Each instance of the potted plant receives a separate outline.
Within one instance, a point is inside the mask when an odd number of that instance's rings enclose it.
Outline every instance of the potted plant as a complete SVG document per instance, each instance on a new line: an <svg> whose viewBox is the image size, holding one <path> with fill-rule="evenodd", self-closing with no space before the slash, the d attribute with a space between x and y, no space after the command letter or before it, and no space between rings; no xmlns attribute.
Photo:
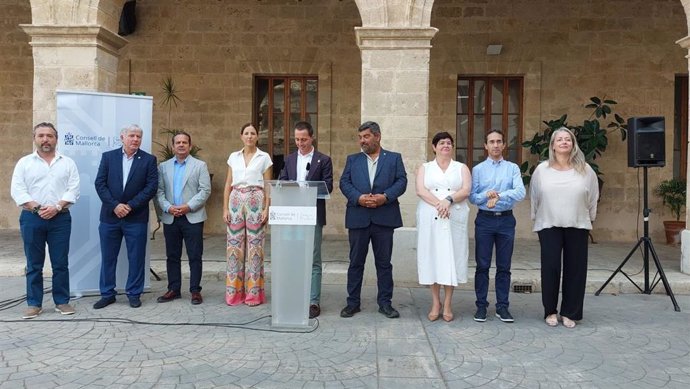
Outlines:
<svg viewBox="0 0 690 389"><path fill-rule="evenodd" d="M164 144L159 142L155 142L160 148L158 156L160 157L159 161L162 162L175 157L175 153L172 147L172 140L174 136L184 130L180 129L175 129L164 128L159 133L167 135L167 142ZM202 149L195 144L193 144L190 150L190 155L196 158L199 158L199 153Z"/></svg>
<svg viewBox="0 0 690 389"><path fill-rule="evenodd" d="M172 76L168 76L161 82L162 96L161 104L166 107L168 112L167 117L167 127L163 128L159 133L167 135L167 139L165 143L154 141L160 148L159 154L162 162L175 156L171 143L174 136L183 130L179 128L171 128L171 115L173 107L177 107L178 103L182 101L178 94L178 90L176 85ZM198 155L201 150L198 146L193 145L189 154L198 159Z"/></svg>
<svg viewBox="0 0 690 389"><path fill-rule="evenodd" d="M172 138L184 129L179 128L171 128L171 115L173 107L177 107L178 103L182 101L178 94L178 90L176 85L172 76L168 76L161 81L162 94L161 105L167 108L167 127L163 128L160 133L166 135L166 139L163 143L154 141L160 148L158 153L159 157L159 162L163 162L176 156L172 146ZM159 206L157 201L153 201L158 223L158 227L152 232L151 240L155 240L155 233L160 227L162 211ZM189 154L198 159L201 148L193 144Z"/></svg>
<svg viewBox="0 0 690 389"><path fill-rule="evenodd" d="M676 220L663 221L666 234L667 244L671 244L676 245L680 243L680 232L685 229L686 223L680 220L682 212L686 204L686 181L681 179L675 178L661 181L655 189L655 193L662 198L663 204L669 208Z"/></svg>

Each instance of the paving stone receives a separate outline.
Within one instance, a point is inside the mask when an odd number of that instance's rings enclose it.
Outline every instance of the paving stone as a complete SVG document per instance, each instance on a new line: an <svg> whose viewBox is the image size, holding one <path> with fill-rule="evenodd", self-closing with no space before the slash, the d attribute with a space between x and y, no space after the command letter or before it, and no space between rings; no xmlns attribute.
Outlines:
<svg viewBox="0 0 690 389"><path fill-rule="evenodd" d="M389 339L377 339L378 355L381 356L418 356L433 357L432 349L428 345L428 340L422 337L423 338L411 339L407 338Z"/></svg>
<svg viewBox="0 0 690 389"><path fill-rule="evenodd" d="M442 379L437 379L415 378L392 378L384 377L379 380L379 387L384 388L409 389L428 388L444 388L446 387Z"/></svg>
<svg viewBox="0 0 690 389"><path fill-rule="evenodd" d="M440 378L440 373L437 368L435 362L432 358L413 356L385 356L379 356L378 363L379 377L421 378Z"/></svg>
<svg viewBox="0 0 690 389"><path fill-rule="evenodd" d="M459 316L452 322L429 322L426 317L431 299L427 288L396 288L393 302L403 317L391 321L377 312L375 287L363 287L363 312L348 320L338 317L345 294L343 285L324 285L320 328L309 334L288 334L214 326L160 326L133 324L62 321L46 322L43 315L31 321L16 320L23 307L0 310L0 387L23 387L39 381L42 387L230 387L283 388L304 387L344 388L471 387L481 385L512 388L559 387L597 388L684 387L690 386L690 314L690 296L676 295L683 312L674 312L667 296L634 294L585 296L585 318L573 329L545 326L539 293L511 296L511 310L517 321L510 325L491 319L479 324L471 320L475 302L472 291L456 290L453 309ZM207 284L204 290L207 302L193 310L186 304L156 304L154 299L166 289L163 281L143 296L144 307L132 311L120 297L116 305L95 312L91 307L96 297L87 297L74 301L79 319L129 318L156 323L242 323L270 312L268 304L259 311L224 306L222 285ZM0 289L16 296L24 292L24 279L20 277L0 278ZM253 328L270 330L269 318L252 324Z"/></svg>

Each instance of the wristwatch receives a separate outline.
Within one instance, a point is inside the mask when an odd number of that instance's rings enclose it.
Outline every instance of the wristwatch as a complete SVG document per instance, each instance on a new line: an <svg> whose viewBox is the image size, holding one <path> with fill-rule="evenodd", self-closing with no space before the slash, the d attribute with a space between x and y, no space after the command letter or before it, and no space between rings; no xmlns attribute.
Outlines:
<svg viewBox="0 0 690 389"><path fill-rule="evenodd" d="M453 202L453 199L451 195L449 195L445 198L448 202L449 201L450 204L453 204L454 200Z"/></svg>
<svg viewBox="0 0 690 389"><path fill-rule="evenodd" d="M63 209L61 205L60 204L56 204L55 207L58 213L62 211Z"/></svg>

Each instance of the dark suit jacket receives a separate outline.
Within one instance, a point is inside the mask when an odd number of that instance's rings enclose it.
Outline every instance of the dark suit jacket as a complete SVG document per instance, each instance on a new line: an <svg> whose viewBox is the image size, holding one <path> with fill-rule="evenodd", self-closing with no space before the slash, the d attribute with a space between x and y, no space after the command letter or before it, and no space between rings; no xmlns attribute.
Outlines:
<svg viewBox="0 0 690 389"><path fill-rule="evenodd" d="M407 181L405 170L401 155L398 153L381 149L379 156L373 187L370 184L366 154L362 152L348 156L344 170L340 180L340 189L347 199L345 222L346 228L366 228L372 223L393 228L402 227L402 221L398 198L406 191ZM359 205L358 200L361 195L370 193L375 194L381 194L385 193L388 199L387 203L380 207L371 209Z"/></svg>
<svg viewBox="0 0 690 389"><path fill-rule="evenodd" d="M330 157L315 150L310 163L310 169L307 174L306 181L324 181L328 189L329 193L333 191L333 185L332 162ZM298 151L288 155L285 161L285 167L281 170L278 180L297 180L297 174L296 170L297 164L297 155ZM319 199L317 202L317 223L320 225L326 225L326 213L325 200Z"/></svg>
<svg viewBox="0 0 690 389"><path fill-rule="evenodd" d="M158 174L156 158L142 150L138 150L134 158L125 187L123 189L122 148L120 148L103 153L95 181L95 188L102 202L100 221L107 223L117 223L122 220L134 223L147 223L149 218L149 201L156 195L158 184ZM120 203L128 204L133 210L123 219L119 219L114 213L114 208Z"/></svg>

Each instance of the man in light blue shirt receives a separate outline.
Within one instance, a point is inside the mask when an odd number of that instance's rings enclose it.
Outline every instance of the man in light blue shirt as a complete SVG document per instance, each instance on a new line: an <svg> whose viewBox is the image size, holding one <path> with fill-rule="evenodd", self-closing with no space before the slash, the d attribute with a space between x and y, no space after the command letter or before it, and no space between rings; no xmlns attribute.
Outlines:
<svg viewBox="0 0 690 389"><path fill-rule="evenodd" d="M496 301L496 315L501 321L510 323L514 321L508 309L509 303L508 297L511 279L511 259L513 251L516 221L512 212L514 204L524 199L526 193L519 168L516 164L502 159L505 146L503 133L497 130L490 130L485 137L485 147L489 157L472 169L472 187L469 201L479 207L475 223L475 256L476 260L475 287L477 312L474 316L475 321L482 322L486 321L488 303L487 298L489 282L489 272L494 245L496 248L496 278L495 283Z"/></svg>
<svg viewBox="0 0 690 389"><path fill-rule="evenodd" d="M166 267L168 278L168 291L157 299L157 303L165 303L181 297L182 278L181 273L181 261L183 240L189 262L191 304L196 305L203 303L201 291L204 222L208 218L205 206L211 192L210 177L206 163L190 155L193 146L190 133L180 131L172 137L172 147L176 156L159 164L159 176L156 200L162 211L161 219L163 223L166 249Z"/></svg>

